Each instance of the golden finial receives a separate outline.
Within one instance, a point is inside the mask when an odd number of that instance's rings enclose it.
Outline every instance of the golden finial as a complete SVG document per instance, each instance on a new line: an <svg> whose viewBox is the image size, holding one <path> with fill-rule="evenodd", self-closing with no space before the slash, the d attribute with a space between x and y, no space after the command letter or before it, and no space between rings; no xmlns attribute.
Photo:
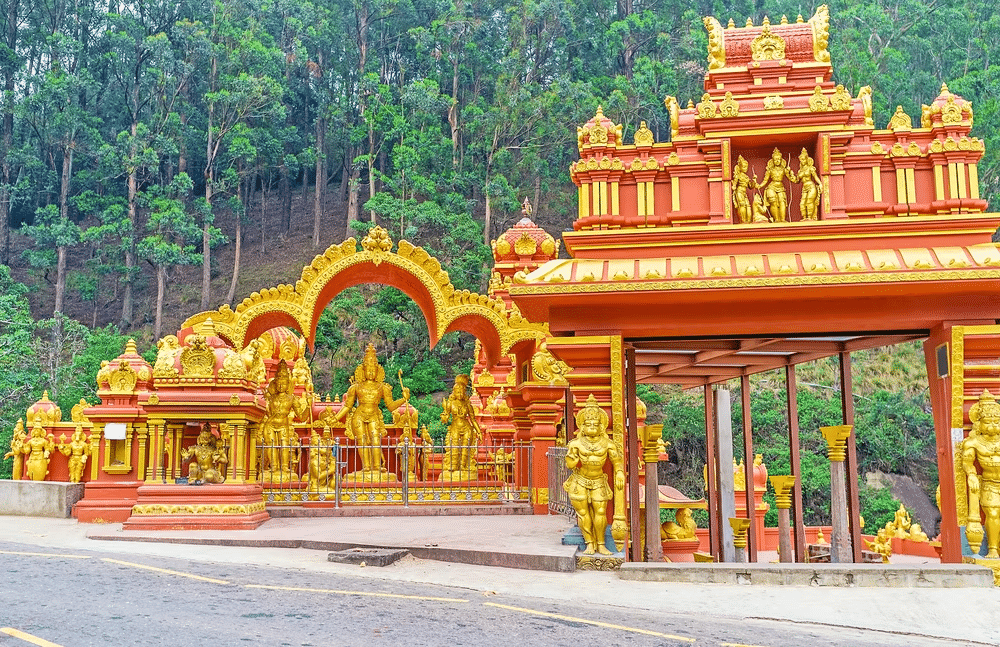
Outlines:
<svg viewBox="0 0 1000 647"><path fill-rule="evenodd" d="M126 344L125 353L127 355L137 355L136 343L134 339L129 339Z"/></svg>
<svg viewBox="0 0 1000 647"><path fill-rule="evenodd" d="M735 27L735 24L733 18L730 18L728 22L727 27L729 29L731 29Z"/></svg>
<svg viewBox="0 0 1000 647"><path fill-rule="evenodd" d="M599 105L596 110L595 116L595 120L597 120L603 117L604 117L603 112L602 106L600 105Z"/></svg>
<svg viewBox="0 0 1000 647"><path fill-rule="evenodd" d="M781 25L786 25L788 24L788 20L786 15L782 15L780 22Z"/></svg>
<svg viewBox="0 0 1000 647"><path fill-rule="evenodd" d="M213 320L209 317L203 322L198 330L198 334L202 335L203 337L216 336L216 333Z"/></svg>
<svg viewBox="0 0 1000 647"><path fill-rule="evenodd" d="M769 27L770 25L770 21L767 15L765 15L762 22L762 26L765 27Z"/></svg>
<svg viewBox="0 0 1000 647"><path fill-rule="evenodd" d="M949 88L948 87L946 83L942 83L942 84L940 92L941 95L946 95L950 94Z"/></svg>
<svg viewBox="0 0 1000 647"><path fill-rule="evenodd" d="M745 27L752 27L753 25L752 18L748 17L746 21Z"/></svg>
<svg viewBox="0 0 1000 647"><path fill-rule="evenodd" d="M800 24L804 22L803 16L800 14L798 14L796 21L796 23Z"/></svg>
<svg viewBox="0 0 1000 647"><path fill-rule="evenodd" d="M687 106L686 105L687 109L694 109L695 107L695 103L694 105L693 99L689 99Z"/></svg>

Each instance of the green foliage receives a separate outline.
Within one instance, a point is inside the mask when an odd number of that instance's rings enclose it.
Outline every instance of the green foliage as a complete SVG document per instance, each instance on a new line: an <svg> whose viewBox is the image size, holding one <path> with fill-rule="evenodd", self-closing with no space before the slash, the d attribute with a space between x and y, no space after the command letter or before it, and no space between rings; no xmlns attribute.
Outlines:
<svg viewBox="0 0 1000 647"><path fill-rule="evenodd" d="M28 290L25 286L13 280L7 265L0 265L0 361L4 369L0 372L0 455L6 452L9 446L14 426L18 418L22 418L28 406L37 399L39 382L36 357L31 334L34 324L26 297ZM12 462L8 459L0 462L0 478L10 478Z"/></svg>
<svg viewBox="0 0 1000 647"><path fill-rule="evenodd" d="M859 491L859 498L861 505L861 514L865 522L862 532L873 535L889 521L894 521L895 513L899 508L900 502L892 496L891 491L887 488L874 488L861 484Z"/></svg>

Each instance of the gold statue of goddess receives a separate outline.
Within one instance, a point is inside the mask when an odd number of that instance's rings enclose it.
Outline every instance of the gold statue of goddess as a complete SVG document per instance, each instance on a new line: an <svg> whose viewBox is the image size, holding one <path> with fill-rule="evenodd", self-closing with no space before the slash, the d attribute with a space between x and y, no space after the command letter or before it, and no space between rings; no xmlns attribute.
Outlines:
<svg viewBox="0 0 1000 647"><path fill-rule="evenodd" d="M467 391L469 376L464 374L456 376L452 392L443 403L443 409L440 420L444 424L449 424L445 440L446 452L440 480L473 480L479 477L476 461L476 454L478 446L478 439L483 435L475 416L475 412Z"/></svg>
<svg viewBox="0 0 1000 647"><path fill-rule="evenodd" d="M265 452L261 459L264 464L263 477L265 481L282 482L292 480L291 466L293 455L300 443L292 422L294 418L302 419L306 414L309 407L306 400L295 396L291 372L286 361L279 361L277 372L265 390L266 414L259 426L258 434L261 446Z"/></svg>
<svg viewBox="0 0 1000 647"><path fill-rule="evenodd" d="M784 184L785 178L795 183L796 179L794 175L783 158L779 150L775 148L766 167L764 181L759 183L755 177L753 181L753 188L763 189L763 201L774 222L786 222L788 213L788 201L787 192Z"/></svg>
<svg viewBox="0 0 1000 647"><path fill-rule="evenodd" d="M793 182L801 182L802 188L800 203L800 211L802 220L817 220L822 193L822 184L815 167L813 159L809 156L807 151L804 147L799 155L800 166L799 170L793 178Z"/></svg>
<svg viewBox="0 0 1000 647"><path fill-rule="evenodd" d="M616 444L607 433L609 420L608 415L599 405L592 393L585 405L576 415L578 434L567 446L566 466L574 471L563 485L577 514L578 524L587 546L583 554L612 554L605 545L605 532L607 525L607 506L616 494L620 497L624 495L625 478L623 456ZM611 460L614 477L614 493L609 485L603 466Z"/></svg>
<svg viewBox="0 0 1000 647"><path fill-rule="evenodd" d="M377 358L374 346L369 343L361 364L356 369L352 383L344 397L344 404L335 419L339 421L347 417L346 436L355 441L362 465L362 470L349 474L348 478L370 481L384 481L395 480L395 476L389 474L383 463L381 440L386 434L385 426L380 404L383 400L391 413L410 398L410 390L402 387L402 399L393 400L391 385L385 382L385 373Z"/></svg>
<svg viewBox="0 0 1000 647"><path fill-rule="evenodd" d="M988 390L984 390L976 404L970 409L969 416L973 423L971 433L960 445L961 466L964 472L968 490L967 507L966 535L973 551L978 553L984 532L980 514L980 508L985 518L985 534L987 542L987 559L1000 559L998 548L1000 544L1000 403ZM975 470L977 462L981 471Z"/></svg>
<svg viewBox="0 0 1000 647"><path fill-rule="evenodd" d="M28 455L26 466L28 479L36 481L44 481L49 472L48 468L51 453L55 448L54 437L50 434L47 438L42 422L41 415L36 413L30 436L23 444L21 452Z"/></svg>

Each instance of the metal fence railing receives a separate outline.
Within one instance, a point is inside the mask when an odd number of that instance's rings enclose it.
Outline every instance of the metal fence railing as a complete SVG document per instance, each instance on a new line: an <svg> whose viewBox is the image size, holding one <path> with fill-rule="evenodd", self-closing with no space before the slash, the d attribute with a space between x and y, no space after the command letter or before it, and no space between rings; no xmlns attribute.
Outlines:
<svg viewBox="0 0 1000 647"><path fill-rule="evenodd" d="M550 447L547 453L548 471L548 489L549 493L548 508L551 513L564 515L575 518L576 514L568 495L563 486L570 473L565 461L567 447Z"/></svg>
<svg viewBox="0 0 1000 647"><path fill-rule="evenodd" d="M383 439L379 445L359 445L351 441L300 445L262 445L257 447L256 473L263 485L265 502L270 505L300 505L307 502L331 502L338 506L345 504L394 504L398 505L527 501L530 495L530 479L516 479L519 465L531 469L531 446L498 443L474 446L427 446Z"/></svg>

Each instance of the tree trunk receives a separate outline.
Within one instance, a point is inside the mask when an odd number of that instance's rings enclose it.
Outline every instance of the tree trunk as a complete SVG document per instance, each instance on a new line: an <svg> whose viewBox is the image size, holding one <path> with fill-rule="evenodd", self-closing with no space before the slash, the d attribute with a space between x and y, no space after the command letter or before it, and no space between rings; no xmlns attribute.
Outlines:
<svg viewBox="0 0 1000 647"><path fill-rule="evenodd" d="M485 211L484 234L484 243L486 246L490 246L490 238L492 214L491 199L489 193L485 192Z"/></svg>
<svg viewBox="0 0 1000 647"><path fill-rule="evenodd" d="M375 159L374 130L372 126L369 126L368 131L369 152L368 153L368 175L369 193L368 197L370 201L375 196L376 192L375 176L374 169ZM370 211L370 221L375 222L375 211Z"/></svg>
<svg viewBox="0 0 1000 647"><path fill-rule="evenodd" d="M453 167L457 168L459 163L459 102L458 98L459 82L459 57L456 53L453 63L452 95L448 113L448 121L450 126L453 152Z"/></svg>
<svg viewBox="0 0 1000 647"><path fill-rule="evenodd" d="M70 136L64 148L59 203L60 221L68 220L68 196L72 171L73 157L73 137ZM57 246L57 273L55 293L54 316L63 311L66 280L66 256L67 248L65 244Z"/></svg>
<svg viewBox="0 0 1000 647"><path fill-rule="evenodd" d="M351 177L347 182L347 227L344 233L344 239L351 238L351 223L361 218L360 198L357 193L361 190L361 174L359 170L355 168L351 168Z"/></svg>
<svg viewBox="0 0 1000 647"><path fill-rule="evenodd" d="M207 111L206 148L206 164L204 173L206 209L203 226L203 251L201 301L201 311L209 310L211 291L211 218L214 172L213 173L215 151L213 129L214 105L209 103ZM217 72L217 61L213 56L211 74L211 86L213 90Z"/></svg>
<svg viewBox="0 0 1000 647"><path fill-rule="evenodd" d="M133 285L136 260L137 194L137 170L134 166L130 168L127 180L127 206L130 229L128 236L128 242L125 247L125 266L124 287L122 299L122 311L119 329L125 331L131 327L133 316ZM133 121L130 131L134 141L137 131L137 123ZM132 153L134 157L136 152L133 145Z"/></svg>
<svg viewBox="0 0 1000 647"><path fill-rule="evenodd" d="M290 231L291 221L291 207L292 199L288 166L283 163L279 169L279 191L281 202L280 234L286 234Z"/></svg>
<svg viewBox="0 0 1000 647"><path fill-rule="evenodd" d="M534 209L535 220L537 224L540 212L539 209L541 193L541 175L539 172L535 177L534 197L534 201L532 205Z"/></svg>
<svg viewBox="0 0 1000 647"><path fill-rule="evenodd" d="M319 247L323 202L324 185L326 180L325 161L325 140L326 120L320 116L316 118L316 150L315 175L314 210L313 247Z"/></svg>
<svg viewBox="0 0 1000 647"><path fill-rule="evenodd" d="M155 317L154 330L154 337L155 341L160 339L162 325L162 314L165 292L166 271L165 266L161 264L156 266L157 284L157 291Z"/></svg>
<svg viewBox="0 0 1000 647"><path fill-rule="evenodd" d="M9 187L11 183L12 167L10 156L14 124L13 113L14 104L12 98L14 96L16 67L12 65L4 68L4 87L7 99L3 101L3 126L2 139L0 139L2 163L0 170L0 219L0 263L9 264L10 260L10 205L11 195ZM7 31L5 35L5 43L11 52L17 51L19 0L7 0Z"/></svg>
<svg viewBox="0 0 1000 647"><path fill-rule="evenodd" d="M240 213L235 213L236 218L234 240L234 262L230 286L224 303L232 305L235 295L239 275L241 259L242 225L243 215ZM247 192L244 187L246 181L242 180L239 184L239 199L245 212L247 205L246 196Z"/></svg>

